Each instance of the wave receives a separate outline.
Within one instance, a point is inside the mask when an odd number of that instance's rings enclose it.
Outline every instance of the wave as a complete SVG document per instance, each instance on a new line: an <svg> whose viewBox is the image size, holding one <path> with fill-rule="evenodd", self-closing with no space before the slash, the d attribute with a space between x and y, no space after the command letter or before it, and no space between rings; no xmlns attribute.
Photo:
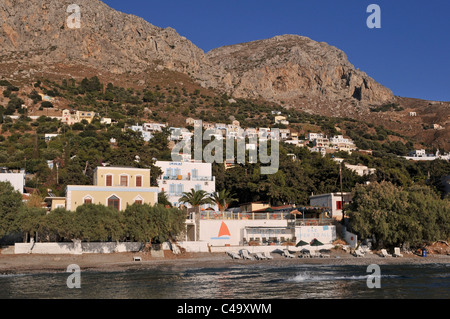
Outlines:
<svg viewBox="0 0 450 319"><path fill-rule="evenodd" d="M305 272L296 275L296 276L286 279L287 282L292 282L296 283L309 282L332 281L342 281L340 280L346 281L346 280L350 281L367 280L370 274L364 275L347 275L327 274L321 275L309 273L310 272ZM382 275L381 278L394 277L398 277L391 275Z"/></svg>
<svg viewBox="0 0 450 319"><path fill-rule="evenodd" d="M20 277L29 276L29 274L23 274L7 273L0 273L0 278L7 278Z"/></svg>

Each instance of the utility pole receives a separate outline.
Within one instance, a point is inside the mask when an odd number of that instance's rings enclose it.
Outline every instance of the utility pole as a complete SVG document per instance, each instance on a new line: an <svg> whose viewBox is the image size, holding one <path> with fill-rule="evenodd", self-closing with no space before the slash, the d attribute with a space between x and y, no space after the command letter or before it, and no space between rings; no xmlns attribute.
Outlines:
<svg viewBox="0 0 450 319"><path fill-rule="evenodd" d="M59 161L55 161L56 169L56 185L59 185Z"/></svg>

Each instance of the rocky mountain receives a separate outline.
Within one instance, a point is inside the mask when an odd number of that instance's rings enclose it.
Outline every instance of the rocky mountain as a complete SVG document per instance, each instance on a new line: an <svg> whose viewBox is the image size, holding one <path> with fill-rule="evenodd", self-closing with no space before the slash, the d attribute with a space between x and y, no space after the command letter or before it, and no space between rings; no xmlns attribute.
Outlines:
<svg viewBox="0 0 450 319"><path fill-rule="evenodd" d="M83 65L118 74L140 72L150 69L167 69L192 75L208 73L211 66L203 51L170 28L163 29L152 25L143 19L136 16L122 13L115 10L98 0L80 0L76 2L80 9L81 28L69 28L67 21L72 12L68 12L67 7L75 2L71 0L0 0L0 54L2 63L13 62L45 66L49 64L62 63L70 65Z"/></svg>
<svg viewBox="0 0 450 319"><path fill-rule="evenodd" d="M70 14L66 10L73 0L0 0L0 60L2 64L17 63L17 69L24 69L23 65L37 70L45 68L52 64L89 67L115 74L137 73L170 70L188 75L205 88L213 88L240 98L261 98L274 102L283 103L288 107L312 106L312 111L321 111L318 105L316 110L314 105L321 101L328 105L344 105L352 103L364 106L385 104L393 99L392 92L376 82L363 72L356 70L348 61L345 53L325 43L319 43L305 37L290 35L280 36L270 39L218 48L206 54L191 42L170 28L159 28L136 16L119 12L97 0L77 0L81 14L81 27L77 29L68 28L67 20Z"/></svg>
<svg viewBox="0 0 450 319"><path fill-rule="evenodd" d="M296 99L304 97L333 101L353 99L366 105L387 103L393 100L392 92L375 81L362 71L356 70L348 60L344 52L325 43L320 43L305 37L294 35L284 35L269 39L218 48L208 52L207 57L216 65L224 69L228 73L226 87L235 97L243 97L262 98L273 101L283 101L293 105Z"/></svg>

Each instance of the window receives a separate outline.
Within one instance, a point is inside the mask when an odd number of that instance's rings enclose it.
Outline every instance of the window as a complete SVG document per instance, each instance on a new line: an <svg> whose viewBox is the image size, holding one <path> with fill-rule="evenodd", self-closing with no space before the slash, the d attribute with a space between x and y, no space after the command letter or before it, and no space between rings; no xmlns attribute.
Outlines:
<svg viewBox="0 0 450 319"><path fill-rule="evenodd" d="M112 175L107 175L106 178L106 186L112 186Z"/></svg>
<svg viewBox="0 0 450 319"><path fill-rule="evenodd" d="M92 198L88 197L84 199L84 204L92 204Z"/></svg>
<svg viewBox="0 0 450 319"><path fill-rule="evenodd" d="M142 176L136 176L136 187L142 187Z"/></svg>
<svg viewBox="0 0 450 319"><path fill-rule="evenodd" d="M169 195L172 195L173 196L175 192L175 186L176 185L173 184L169 185Z"/></svg>
<svg viewBox="0 0 450 319"><path fill-rule="evenodd" d="M195 185L194 190L196 191L200 191L201 189L201 185Z"/></svg>
<svg viewBox="0 0 450 319"><path fill-rule="evenodd" d="M120 210L120 199L117 197L113 195L114 196L111 196L108 200L108 207L110 207L114 208L118 210Z"/></svg>
<svg viewBox="0 0 450 319"><path fill-rule="evenodd" d="M120 178L120 186L126 186L124 187L128 186L128 176L124 175L121 175Z"/></svg>
<svg viewBox="0 0 450 319"><path fill-rule="evenodd" d="M135 200L135 203L141 205L143 204L143 201L141 200Z"/></svg>
<svg viewBox="0 0 450 319"><path fill-rule="evenodd" d="M197 178L198 176L198 169L193 169L192 172L192 178Z"/></svg>
<svg viewBox="0 0 450 319"><path fill-rule="evenodd" d="M184 185L180 184L178 185L177 186L177 195L182 195L182 194L184 191Z"/></svg>
<svg viewBox="0 0 450 319"><path fill-rule="evenodd" d="M343 206L343 201L336 201L336 209L338 210L342 210Z"/></svg>

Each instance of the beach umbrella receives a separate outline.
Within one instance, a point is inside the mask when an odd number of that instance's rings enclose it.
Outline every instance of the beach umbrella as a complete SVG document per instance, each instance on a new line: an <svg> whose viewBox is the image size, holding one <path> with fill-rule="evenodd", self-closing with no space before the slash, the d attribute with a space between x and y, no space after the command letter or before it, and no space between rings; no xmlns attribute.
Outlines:
<svg viewBox="0 0 450 319"><path fill-rule="evenodd" d="M311 241L310 245L311 247L315 247L324 245L324 244L315 238Z"/></svg>
<svg viewBox="0 0 450 319"><path fill-rule="evenodd" d="M308 243L302 240L300 240L296 245L296 247L304 246L308 245Z"/></svg>
<svg viewBox="0 0 450 319"><path fill-rule="evenodd" d="M315 238L314 238L310 244L312 246L320 246L324 245L324 244Z"/></svg>

